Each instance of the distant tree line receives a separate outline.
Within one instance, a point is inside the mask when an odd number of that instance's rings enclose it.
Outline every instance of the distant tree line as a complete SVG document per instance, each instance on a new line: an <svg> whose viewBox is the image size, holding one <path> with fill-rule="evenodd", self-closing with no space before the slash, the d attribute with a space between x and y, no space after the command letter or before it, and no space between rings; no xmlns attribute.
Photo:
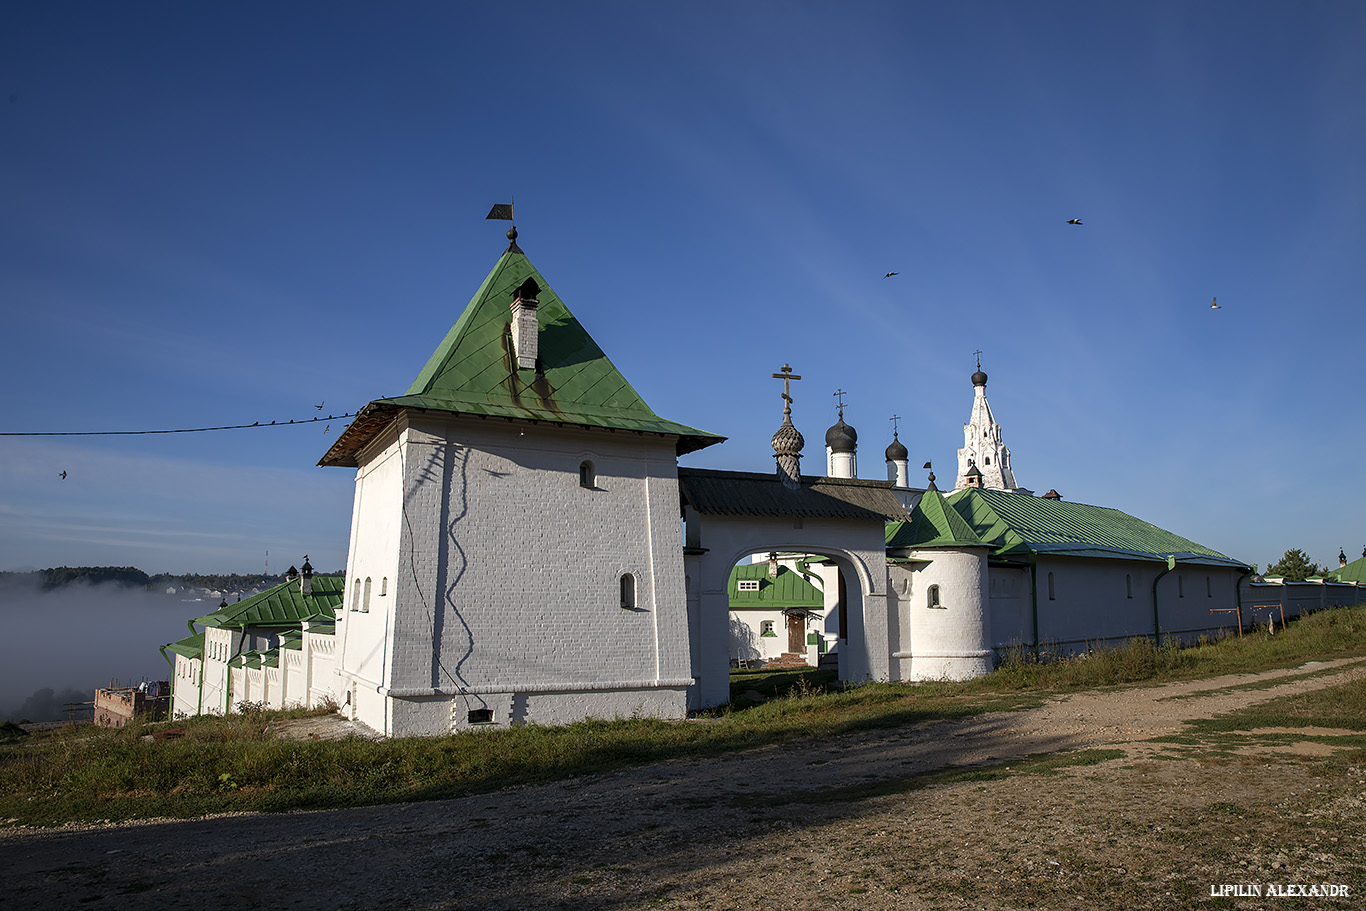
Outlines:
<svg viewBox="0 0 1366 911"><path fill-rule="evenodd" d="M135 567L68 567L64 566L41 570L35 573L0 572L0 578L20 579L35 578L41 588L47 590L71 584L95 585L112 583L127 588L138 588L153 591L163 591L169 587L188 587L221 591L234 591L252 588L261 589L280 584L285 580L284 574L207 574L189 573L178 575L163 573L150 575ZM339 570L331 573L317 573L317 575L342 576L345 571Z"/></svg>

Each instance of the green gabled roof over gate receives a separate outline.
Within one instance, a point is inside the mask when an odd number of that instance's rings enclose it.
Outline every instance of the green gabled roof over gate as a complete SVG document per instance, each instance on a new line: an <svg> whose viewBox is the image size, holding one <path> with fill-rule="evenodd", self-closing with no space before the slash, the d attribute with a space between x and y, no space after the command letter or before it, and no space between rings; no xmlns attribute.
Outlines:
<svg viewBox="0 0 1366 911"><path fill-rule="evenodd" d="M572 314L515 244L503 254L404 395L369 402L318 464L354 466L356 452L404 407L450 413L675 436L679 455L721 442L726 438L665 419L654 413ZM518 368L512 342L510 306L516 291L530 278L538 284L538 368Z"/></svg>
<svg viewBox="0 0 1366 911"><path fill-rule="evenodd" d="M948 505L942 493L937 490L927 490L911 512L909 520L889 523L886 528L886 543L888 547L897 548L976 547L989 546L959 514Z"/></svg>
<svg viewBox="0 0 1366 911"><path fill-rule="evenodd" d="M1180 562L1248 568L1246 564L1115 509L991 490L968 489L948 496L946 503L960 515L981 539L996 548L994 554L1004 556L1033 554L1163 561L1172 556Z"/></svg>
<svg viewBox="0 0 1366 911"><path fill-rule="evenodd" d="M802 575L786 566L779 565L777 576L769 577L769 564L765 562L756 564L741 564L733 567L728 583L729 604L731 609L743 608L762 609L802 608L809 610L821 610L824 606L824 596L822 590ZM759 580L759 591L739 591L738 580Z"/></svg>
<svg viewBox="0 0 1366 911"><path fill-rule="evenodd" d="M214 627L253 627L296 626L306 620L320 619L333 620L337 609L343 605L344 578L335 576L313 576L310 595L302 595L298 577L195 620L194 622Z"/></svg>

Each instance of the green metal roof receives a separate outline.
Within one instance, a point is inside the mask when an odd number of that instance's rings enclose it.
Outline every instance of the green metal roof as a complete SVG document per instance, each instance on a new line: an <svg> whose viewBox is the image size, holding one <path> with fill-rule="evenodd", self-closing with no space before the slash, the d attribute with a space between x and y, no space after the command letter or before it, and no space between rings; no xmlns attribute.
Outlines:
<svg viewBox="0 0 1366 911"><path fill-rule="evenodd" d="M1248 568L1246 564L1115 509L990 490L968 489L948 496L947 501L981 539L995 547L995 555L1040 554L1161 561L1174 556L1178 562Z"/></svg>
<svg viewBox="0 0 1366 911"><path fill-rule="evenodd" d="M202 658L205 638L203 633L198 633L166 645L165 649L190 659L197 659Z"/></svg>
<svg viewBox="0 0 1366 911"><path fill-rule="evenodd" d="M786 566L779 565L776 577L770 578L768 562L756 564L740 564L733 568L728 581L728 594L731 609L746 608L800 608L818 611L824 607L824 596L821 589L799 573ZM759 591L739 591L737 583L741 580L759 580ZM812 573L811 578L819 581L820 577Z"/></svg>
<svg viewBox="0 0 1366 911"><path fill-rule="evenodd" d="M367 405L318 464L354 466L356 452L388 423L394 412L405 407L461 414L676 436L679 455L721 442L726 438L659 417L654 413L583 328L524 255L514 247L504 253L404 395L376 400ZM538 313L538 368L518 368L512 343L510 306L515 291L529 278L540 286Z"/></svg>
<svg viewBox="0 0 1366 911"><path fill-rule="evenodd" d="M937 490L927 490L913 509L909 520L889 523L886 530L886 543L888 547L901 548L920 548L982 546L988 545L955 510L949 507L942 493Z"/></svg>
<svg viewBox="0 0 1366 911"><path fill-rule="evenodd" d="M343 605L344 578L335 576L315 576L312 580L312 593L305 597L300 590L300 580L296 578L195 620L194 622L215 627L253 627L292 626L311 619L333 620L337 609Z"/></svg>
<svg viewBox="0 0 1366 911"><path fill-rule="evenodd" d="M1366 583L1366 555L1359 559L1326 574L1325 578L1332 581Z"/></svg>

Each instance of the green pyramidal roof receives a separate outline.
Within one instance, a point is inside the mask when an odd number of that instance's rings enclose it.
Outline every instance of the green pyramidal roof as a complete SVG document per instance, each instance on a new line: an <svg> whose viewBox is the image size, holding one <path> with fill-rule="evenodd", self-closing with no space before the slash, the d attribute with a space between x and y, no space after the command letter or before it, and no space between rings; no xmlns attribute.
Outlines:
<svg viewBox="0 0 1366 911"><path fill-rule="evenodd" d="M989 546L957 512L950 507L939 490L927 490L912 511L910 520L888 523L886 530L886 543L888 547L932 548L937 547Z"/></svg>
<svg viewBox="0 0 1366 911"><path fill-rule="evenodd" d="M499 260L404 395L376 400L365 407L320 462L324 465L355 465L355 454L399 409L408 408L676 436L679 455L723 441L723 437L665 419L654 413L583 328L521 251L511 246ZM535 368L518 368L512 341L510 307L516 290L531 278L538 286L538 362Z"/></svg>

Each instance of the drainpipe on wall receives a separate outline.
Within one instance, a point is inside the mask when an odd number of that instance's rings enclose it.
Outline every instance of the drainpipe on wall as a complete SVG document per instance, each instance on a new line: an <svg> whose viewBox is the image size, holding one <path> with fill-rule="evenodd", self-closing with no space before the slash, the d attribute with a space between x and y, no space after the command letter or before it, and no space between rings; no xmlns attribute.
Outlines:
<svg viewBox="0 0 1366 911"><path fill-rule="evenodd" d="M173 716L175 707L177 678L174 661L167 656L166 651L166 646L158 647L163 657L171 667L172 673L170 676L171 692L167 716L167 720L173 720Z"/></svg>
<svg viewBox="0 0 1366 911"><path fill-rule="evenodd" d="M1028 558L1031 580L1031 603L1033 646L1036 660L1038 658L1039 636L1037 581L1037 554L1030 552Z"/></svg>
<svg viewBox="0 0 1366 911"><path fill-rule="evenodd" d="M1243 624L1242 619L1241 586L1244 580L1254 574L1254 570L1249 567L1237 580L1235 586L1235 596L1236 616L1238 620L1240 637L1242 634Z"/></svg>
<svg viewBox="0 0 1366 911"><path fill-rule="evenodd" d="M1158 583L1164 576L1175 569L1176 561L1174 556L1166 557L1167 567L1155 577L1153 584L1153 605L1154 643L1160 645L1160 618L1158 600Z"/></svg>

